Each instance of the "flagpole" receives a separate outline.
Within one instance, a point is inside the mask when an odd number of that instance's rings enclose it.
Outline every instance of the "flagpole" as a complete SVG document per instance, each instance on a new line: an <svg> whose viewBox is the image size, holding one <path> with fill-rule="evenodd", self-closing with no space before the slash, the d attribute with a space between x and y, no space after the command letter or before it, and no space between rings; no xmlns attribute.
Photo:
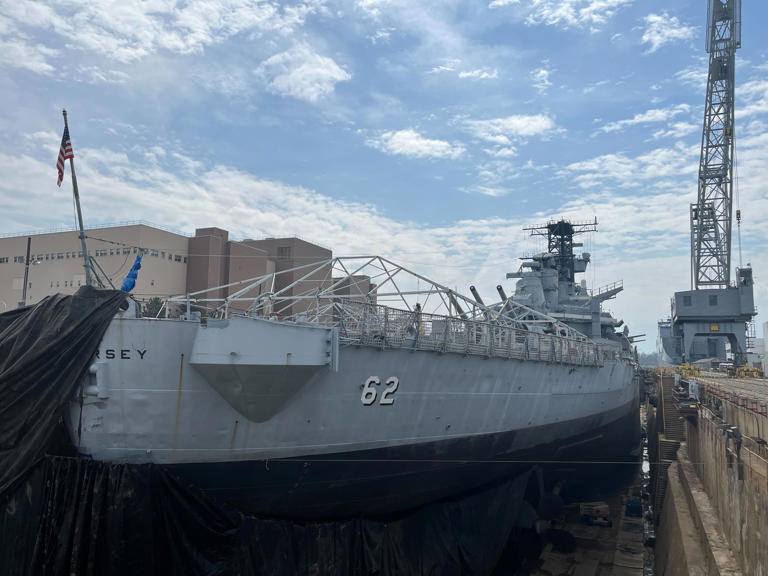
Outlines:
<svg viewBox="0 0 768 576"><path fill-rule="evenodd" d="M73 157L69 157L70 163L73 191L76 207L80 233L80 237L84 263L86 281L86 285L92 285L91 274L91 268L88 255L83 224L82 212L81 211L80 202ZM68 132L67 114L66 109L62 110L65 124L65 128Z"/></svg>

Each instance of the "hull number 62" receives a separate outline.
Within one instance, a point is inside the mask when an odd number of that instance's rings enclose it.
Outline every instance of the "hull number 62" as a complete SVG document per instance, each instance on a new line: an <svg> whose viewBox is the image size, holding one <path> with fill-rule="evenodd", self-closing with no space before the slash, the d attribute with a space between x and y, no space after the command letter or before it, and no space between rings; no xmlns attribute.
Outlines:
<svg viewBox="0 0 768 576"><path fill-rule="evenodd" d="M361 401L364 406L369 406L375 403L378 393L376 386L382 385L378 376L369 376L362 387ZM394 395L397 390L400 382L396 376L391 376L385 382L386 388L382 391L379 402L380 405L392 405L394 402Z"/></svg>

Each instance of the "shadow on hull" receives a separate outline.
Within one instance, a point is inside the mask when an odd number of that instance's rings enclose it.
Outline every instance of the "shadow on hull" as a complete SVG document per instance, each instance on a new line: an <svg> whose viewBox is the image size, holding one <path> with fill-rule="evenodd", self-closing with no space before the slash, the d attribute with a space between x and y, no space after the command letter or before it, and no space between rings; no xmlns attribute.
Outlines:
<svg viewBox="0 0 768 576"><path fill-rule="evenodd" d="M625 465L637 460L629 454L639 445L639 412L636 406L621 416L564 441L539 444L530 449L509 451L521 431L465 437L434 442L292 459L179 464L167 466L185 483L193 485L219 500L242 510L271 517L313 520L352 517L388 517L443 499L469 493L509 479L537 464L573 481L575 486L597 476L612 475L617 465ZM525 435L534 438L552 434L551 426L524 430ZM575 426L573 422L554 425L561 427Z"/></svg>

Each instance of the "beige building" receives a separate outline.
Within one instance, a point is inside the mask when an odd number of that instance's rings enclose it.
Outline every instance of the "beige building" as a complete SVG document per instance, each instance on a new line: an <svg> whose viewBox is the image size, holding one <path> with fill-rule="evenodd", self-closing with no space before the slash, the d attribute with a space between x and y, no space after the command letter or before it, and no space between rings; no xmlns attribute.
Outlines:
<svg viewBox="0 0 768 576"><path fill-rule="evenodd" d="M282 296L295 297L311 294L313 290L332 285L330 265L313 274L303 270L286 271L306 264L310 265L332 259L332 251L297 238L272 238L234 242L229 240L227 231L217 228L196 229L195 237L190 238L190 265L187 278L187 292L193 293L209 287L230 285L227 289L205 293L207 298L223 298L233 294L247 285L240 281L277 272L274 287L264 287L263 291L284 291ZM305 304L289 306L276 305L281 315L287 316L305 311L311 303L308 299ZM250 306L247 301L232 307L243 311ZM253 298L259 294L249 294Z"/></svg>
<svg viewBox="0 0 768 576"><path fill-rule="evenodd" d="M143 224L86 229L88 251L96 263L96 272L105 282L108 277L116 288L120 287L139 252L143 252L142 265L133 294L141 302L156 296L161 298L228 284L301 265L328 260L333 256L330 250L296 238L230 241L228 231L217 228L201 228L191 237ZM27 274L26 304L34 304L49 295L57 293L72 294L85 282L84 266L78 231L60 232L13 236L0 238L0 313L24 303L24 282L27 242L30 241L30 262ZM294 296L331 283L329 271L304 279L293 288ZM301 278L302 274L292 273L278 276L276 291ZM242 286L233 286L215 293L208 293L205 297L220 298L232 294ZM286 315L302 310L286 310Z"/></svg>

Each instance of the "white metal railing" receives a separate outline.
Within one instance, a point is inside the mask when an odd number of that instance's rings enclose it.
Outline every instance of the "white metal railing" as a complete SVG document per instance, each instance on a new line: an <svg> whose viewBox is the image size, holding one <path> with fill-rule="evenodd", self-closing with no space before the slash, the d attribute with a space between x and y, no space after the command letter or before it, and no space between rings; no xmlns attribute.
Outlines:
<svg viewBox="0 0 768 576"><path fill-rule="evenodd" d="M547 315L508 299L487 305L477 299L468 297L379 256L360 256L319 261L217 287L168 298L164 306L167 315L169 305L186 310L188 318L194 308L219 318L237 314L339 327L341 344L424 350L582 365L602 365L605 361L619 358L621 352L614 346L598 344L573 328Z"/></svg>
<svg viewBox="0 0 768 576"><path fill-rule="evenodd" d="M343 300L334 307L334 324L338 326L342 345L371 346L381 348L403 348L417 350L549 362L578 365L602 365L604 361L615 357L614 350L603 350L590 340L569 338L552 334L545 334L498 324L492 321L485 322L397 309L383 306Z"/></svg>

